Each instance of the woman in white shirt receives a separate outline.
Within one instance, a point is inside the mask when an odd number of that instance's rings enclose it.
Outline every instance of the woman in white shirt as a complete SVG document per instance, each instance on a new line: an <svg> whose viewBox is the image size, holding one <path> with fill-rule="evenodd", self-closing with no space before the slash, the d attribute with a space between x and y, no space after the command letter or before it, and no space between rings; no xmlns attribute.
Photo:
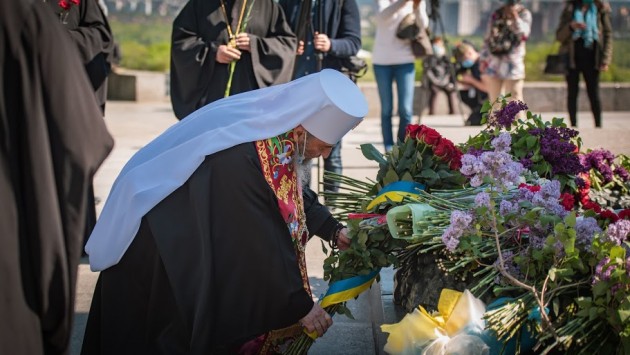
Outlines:
<svg viewBox="0 0 630 355"><path fill-rule="evenodd" d="M398 25L407 14L414 12L422 28L426 28L429 20L427 15L425 2L421 0L378 0L379 11L376 17L376 33L373 51L373 64L381 105L381 125L385 150L390 152L394 143L392 130L393 92L393 82L396 81L398 101L398 114L400 118L397 136L400 141L404 139L406 126L411 123L411 119L413 115L413 104L415 80L415 70L414 63L416 59L411 49L410 41L401 39L396 36Z"/></svg>

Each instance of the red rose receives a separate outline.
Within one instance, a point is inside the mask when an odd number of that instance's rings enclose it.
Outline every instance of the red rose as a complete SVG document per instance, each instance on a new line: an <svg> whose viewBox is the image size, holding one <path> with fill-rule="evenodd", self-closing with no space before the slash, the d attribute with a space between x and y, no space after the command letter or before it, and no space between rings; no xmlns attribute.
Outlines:
<svg viewBox="0 0 630 355"><path fill-rule="evenodd" d="M619 219L619 217L613 212L609 210L605 210L600 213L599 214L599 218L603 220L603 219L607 219L611 221L611 223L614 223L618 221Z"/></svg>
<svg viewBox="0 0 630 355"><path fill-rule="evenodd" d="M418 134L417 138L422 141L426 144L430 146L436 146L440 141L442 137L441 136L437 131L433 129L423 125L422 124L420 132Z"/></svg>
<svg viewBox="0 0 630 355"><path fill-rule="evenodd" d="M75 5L79 5L80 1L78 0L69 0Z"/></svg>
<svg viewBox="0 0 630 355"><path fill-rule="evenodd" d="M448 161L452 158L453 154L454 146L449 140L445 139L441 139L438 143L433 149L433 151L434 155L438 157L442 160L444 161Z"/></svg>
<svg viewBox="0 0 630 355"><path fill-rule="evenodd" d="M630 219L630 209L625 209L621 211L618 214L619 219Z"/></svg>
<svg viewBox="0 0 630 355"><path fill-rule="evenodd" d="M451 160L449 164L449 168L452 170L459 171L460 168L461 170L462 162L461 164L462 153L456 147L455 152L455 154Z"/></svg>
<svg viewBox="0 0 630 355"><path fill-rule="evenodd" d="M413 124L409 124L406 128L406 137L410 137L415 139L420 131L422 126L421 125Z"/></svg>
<svg viewBox="0 0 630 355"><path fill-rule="evenodd" d="M64 10L68 10L70 7L70 3L69 3L65 0L59 0L58 5Z"/></svg>
<svg viewBox="0 0 630 355"><path fill-rule="evenodd" d="M587 199L587 201L586 202L582 202L582 205L583 209L588 210L592 210L596 212L596 213L600 213L602 210L600 206L596 203Z"/></svg>
<svg viewBox="0 0 630 355"><path fill-rule="evenodd" d="M575 202L574 196L568 193L563 193L560 197L560 202L564 208L565 210L570 211L573 209Z"/></svg>

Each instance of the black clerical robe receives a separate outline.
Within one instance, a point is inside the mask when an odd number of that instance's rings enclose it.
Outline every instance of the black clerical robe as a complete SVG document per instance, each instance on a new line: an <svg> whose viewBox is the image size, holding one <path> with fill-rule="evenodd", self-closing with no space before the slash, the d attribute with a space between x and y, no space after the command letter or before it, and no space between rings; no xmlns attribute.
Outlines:
<svg viewBox="0 0 630 355"><path fill-rule="evenodd" d="M225 0L225 14L221 8L219 0L190 0L180 12L173 24L171 55L171 99L176 117L182 119L200 107L224 97L226 87L228 80L228 64L217 63L215 59L219 45L227 44L229 37L225 17L226 13L232 27L232 33L236 33L240 7L233 8L234 0ZM241 57L236 63L230 95L287 82L291 80L297 41L289 26L281 9L273 0L246 0L246 10L253 4L249 18L245 20L247 25L245 32L249 34L251 43L251 52L242 51ZM242 0L237 1L242 5Z"/></svg>
<svg viewBox="0 0 630 355"><path fill-rule="evenodd" d="M78 48L81 60L85 68L93 88L97 101L104 113L107 96L107 80L113 59L115 46L113 35L106 17L99 5L97 0L79 0L79 4L64 11L56 0L46 0L68 31L72 39ZM71 4L71 0L66 1Z"/></svg>
<svg viewBox="0 0 630 355"><path fill-rule="evenodd" d="M63 354L68 352L74 308L75 287L85 221L87 186L96 170L113 146L74 44L46 4L39 0L0 1L0 112L0 354Z"/></svg>
<svg viewBox="0 0 630 355"><path fill-rule="evenodd" d="M303 285L294 244L285 221L279 211L277 197L266 181L253 143L245 143L209 156L185 183L156 206L142 219L140 230L119 263L101 272L94 295L83 344L83 354L206 354L217 353L269 331L293 325L311 310L313 302ZM323 205L318 203L313 192L308 189L304 195L307 225L311 233L330 239L338 224Z"/></svg>

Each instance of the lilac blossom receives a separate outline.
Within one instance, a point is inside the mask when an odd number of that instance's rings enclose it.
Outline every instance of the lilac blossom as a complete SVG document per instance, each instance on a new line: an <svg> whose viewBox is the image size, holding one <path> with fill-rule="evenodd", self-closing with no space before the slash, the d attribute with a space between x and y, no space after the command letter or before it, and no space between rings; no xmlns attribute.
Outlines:
<svg viewBox="0 0 630 355"><path fill-rule="evenodd" d="M514 259L514 255L513 251L507 250L501 253L503 260L504 264L504 268L507 273L517 278L521 275L519 266L515 264ZM500 260L501 259L497 258L493 265L498 270L500 264ZM502 275L498 275L495 279L495 283L499 284L501 283Z"/></svg>
<svg viewBox="0 0 630 355"><path fill-rule="evenodd" d="M596 219L591 217L587 217L585 218L578 218L575 225L576 237L576 244L581 247L585 250L589 251L593 240L595 235L602 232L602 229L598 225Z"/></svg>
<svg viewBox="0 0 630 355"><path fill-rule="evenodd" d="M513 203L507 200L502 200L499 205L499 211L500 215L505 217L507 215L517 212L519 208L518 203Z"/></svg>
<svg viewBox="0 0 630 355"><path fill-rule="evenodd" d="M606 231L605 240L612 242L617 245L621 245L628 237L630 233L630 220L623 219L625 220L619 220L616 222L609 225Z"/></svg>
<svg viewBox="0 0 630 355"><path fill-rule="evenodd" d="M442 240L446 247L450 252L455 251L459 244L459 240L464 233L468 231L473 220L472 214L465 212L456 210L451 213L450 222L450 226L446 229L442 235Z"/></svg>
<svg viewBox="0 0 630 355"><path fill-rule="evenodd" d="M518 113L528 109L526 104L518 100L514 100L507 103L503 108L495 112L496 121L495 125L506 128L510 127L514 121Z"/></svg>
<svg viewBox="0 0 630 355"><path fill-rule="evenodd" d="M618 175L623 182L628 182L630 179L630 175L627 170L623 167L619 166L614 171L615 174Z"/></svg>
<svg viewBox="0 0 630 355"><path fill-rule="evenodd" d="M630 275L630 256L626 258L625 266L626 268L626 273L629 277Z"/></svg>
<svg viewBox="0 0 630 355"><path fill-rule="evenodd" d="M511 136L510 134L506 132L502 132L495 138L491 141L491 145L494 147L496 152L504 152L509 153L509 152L511 148Z"/></svg>
<svg viewBox="0 0 630 355"><path fill-rule="evenodd" d="M595 269L595 273L592 283L595 284L602 281L606 281L610 280L611 275L615 268L614 265L605 266L610 262L610 258L606 257L600 261L597 265Z"/></svg>
<svg viewBox="0 0 630 355"><path fill-rule="evenodd" d="M605 183L612 181L614 176L614 172L611 167L614 162L615 157L613 153L607 150L601 149L597 150L594 150L586 154L582 155L580 160L587 170L592 169L599 171L603 178Z"/></svg>
<svg viewBox="0 0 630 355"><path fill-rule="evenodd" d="M543 157L552 167L552 175L559 174L565 174L576 175L587 170L581 162L579 157L575 153L577 146L570 141L579 134L577 131L566 127L547 127L542 129L540 128L532 129L528 132L535 136L539 136L540 146L540 152Z"/></svg>
<svg viewBox="0 0 630 355"><path fill-rule="evenodd" d="M491 207L490 202L490 195L486 192L480 192L475 196L474 203L475 207L485 207L489 208Z"/></svg>

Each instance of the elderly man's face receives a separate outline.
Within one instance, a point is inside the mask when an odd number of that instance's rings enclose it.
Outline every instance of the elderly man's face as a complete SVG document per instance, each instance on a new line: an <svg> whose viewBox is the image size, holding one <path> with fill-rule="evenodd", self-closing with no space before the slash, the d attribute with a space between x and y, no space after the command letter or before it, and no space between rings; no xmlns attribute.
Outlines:
<svg viewBox="0 0 630 355"><path fill-rule="evenodd" d="M320 140L314 136L308 133L306 140L306 145L304 153L304 157L306 160L320 157L327 158L330 154L333 146Z"/></svg>

